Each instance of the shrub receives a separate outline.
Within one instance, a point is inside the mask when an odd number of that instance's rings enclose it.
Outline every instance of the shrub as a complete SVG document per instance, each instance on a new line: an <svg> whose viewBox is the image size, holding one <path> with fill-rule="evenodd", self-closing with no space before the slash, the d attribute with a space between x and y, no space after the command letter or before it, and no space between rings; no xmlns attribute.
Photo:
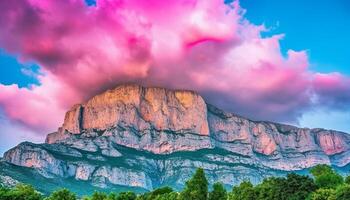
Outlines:
<svg viewBox="0 0 350 200"><path fill-rule="evenodd" d="M67 189L62 189L54 192L47 198L44 200L75 200L77 199L75 194L71 192Z"/></svg>

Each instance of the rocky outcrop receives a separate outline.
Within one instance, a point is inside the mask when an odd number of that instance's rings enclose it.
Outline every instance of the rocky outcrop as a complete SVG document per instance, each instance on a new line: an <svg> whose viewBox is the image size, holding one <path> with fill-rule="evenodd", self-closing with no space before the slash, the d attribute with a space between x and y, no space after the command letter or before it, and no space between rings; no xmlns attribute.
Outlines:
<svg viewBox="0 0 350 200"><path fill-rule="evenodd" d="M202 167L207 171L210 183L219 180L228 185L234 185L245 179L257 182L270 175L282 175L291 171L300 171L314 166L318 164L331 164L340 168L350 164L349 135L341 132L318 129L299 128L292 126L269 122L257 122L226 112L206 103L200 96L190 91L174 91L161 88L147 88L135 85L123 85L96 96L84 103L75 106L66 114L64 122L57 132L47 135L46 144L35 145L30 143L23 143L5 153L4 159L8 162L16 165L34 168L44 176L49 177L59 176L87 182L99 187L109 187L109 185L118 185L131 186L150 189L163 185L171 185L178 188L182 187L185 181L197 167Z"/></svg>
<svg viewBox="0 0 350 200"><path fill-rule="evenodd" d="M90 100L83 104L74 106L71 110L67 112L64 123L62 128L73 134L79 134L83 130L105 130L119 125L131 127L136 131L143 132L152 129L159 131L168 131L181 132L186 131L201 135L209 135L206 105L202 97L190 91L171 91L161 88L145 88L135 85L127 85L118 87L96 96Z"/></svg>
<svg viewBox="0 0 350 200"><path fill-rule="evenodd" d="M21 183L9 176L4 176L0 175L0 186L5 187L13 187L19 184Z"/></svg>

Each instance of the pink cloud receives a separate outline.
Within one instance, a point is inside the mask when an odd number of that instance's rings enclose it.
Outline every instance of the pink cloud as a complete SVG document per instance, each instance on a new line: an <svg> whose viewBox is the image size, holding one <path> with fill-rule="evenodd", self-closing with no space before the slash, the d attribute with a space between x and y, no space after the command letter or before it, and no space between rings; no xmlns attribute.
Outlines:
<svg viewBox="0 0 350 200"><path fill-rule="evenodd" d="M316 73L318 74L314 74L314 78L313 85L314 90L317 95L317 100L319 104L328 106L329 107L334 107L343 109L345 108L349 108L350 92L350 79L338 73L334 73L326 74Z"/></svg>
<svg viewBox="0 0 350 200"><path fill-rule="evenodd" d="M70 106L72 102L77 101L75 94L71 93L71 89L62 83L56 81L56 78L49 75L44 76L40 76L39 79L42 85L39 86L33 85L30 89L26 88L20 88L16 85L4 85L0 84L0 102L4 111L8 117L16 122L22 123L36 130L45 131L52 131L54 127L58 127L65 112L64 108Z"/></svg>
<svg viewBox="0 0 350 200"><path fill-rule="evenodd" d="M53 130L62 122L64 111L73 105L119 83L130 82L174 88L198 90L211 104L257 119L273 120L295 122L304 111L314 105L312 98L316 95L321 99L335 99L330 101L335 101L339 98L349 99L349 96L339 96L338 92L349 91L349 87L344 83L348 82L348 78L326 73L327 78L309 71L306 52L289 51L286 58L281 53L279 43L283 35L262 38L261 32L266 31L265 27L252 24L244 18L244 10L240 8L237 1L230 5L224 4L222 0L181 0L172 2L153 0L146 1L136 0L115 1L111 0L99 0L96 7L87 7L83 0L58 1L52 0L45 1L35 0L15 0L10 2L0 1L0 47L13 54L19 55L22 62L33 61L39 64L44 75L39 75L40 85L29 88L19 88L15 85L10 86L0 85L0 104L8 117L39 130ZM333 90L332 84L339 89Z"/></svg>

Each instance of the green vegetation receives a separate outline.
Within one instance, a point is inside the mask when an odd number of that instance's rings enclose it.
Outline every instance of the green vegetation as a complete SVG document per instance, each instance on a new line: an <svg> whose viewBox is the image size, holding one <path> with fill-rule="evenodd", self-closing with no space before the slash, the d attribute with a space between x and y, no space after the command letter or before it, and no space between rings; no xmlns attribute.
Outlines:
<svg viewBox="0 0 350 200"><path fill-rule="evenodd" d="M183 200L207 200L208 192L208 182L205 176L204 170L200 168L198 168L193 177L188 182L187 180L185 188L182 193L181 191L180 198L178 199Z"/></svg>
<svg viewBox="0 0 350 200"><path fill-rule="evenodd" d="M214 183L213 185L213 189L209 194L208 200L226 200L227 198L227 192L223 185L220 183Z"/></svg>
<svg viewBox="0 0 350 200"><path fill-rule="evenodd" d="M210 189L203 169L198 169L190 180L187 181L185 187L182 191L178 192L169 187L164 187L156 189L150 192L139 194L132 192L111 193L99 192L95 192L90 196L86 196L81 199L86 200L350 200L350 178L349 176L344 179L330 167L326 165L318 165L310 170L312 177L304 175L300 175L293 173L289 174L285 177L272 177L264 179L260 184L254 186L252 183L246 180L235 186L228 192L222 183L215 183ZM73 193L67 189L61 189L54 192L47 196L35 190L32 186L20 184L15 187L11 188L0 187L0 200L75 200L80 199Z"/></svg>
<svg viewBox="0 0 350 200"><path fill-rule="evenodd" d="M236 186L233 187L232 191L229 195L228 200L249 200L256 199L256 193L254 189L254 187L252 183L248 181L243 181L240 185Z"/></svg>
<svg viewBox="0 0 350 200"><path fill-rule="evenodd" d="M0 199L3 200L40 200L42 197L40 193L35 190L32 186L20 184L15 187L11 189L5 188L1 188L0 191Z"/></svg>
<svg viewBox="0 0 350 200"><path fill-rule="evenodd" d="M326 165L317 165L317 166L310 170L311 174L315 177L315 181L316 185L320 188L329 188L333 189L336 188L344 182L343 177L335 172L330 166Z"/></svg>
<svg viewBox="0 0 350 200"><path fill-rule="evenodd" d="M50 196L45 199L46 200L75 200L77 199L75 194L70 192L70 191L66 189L63 189L56 191L51 194Z"/></svg>

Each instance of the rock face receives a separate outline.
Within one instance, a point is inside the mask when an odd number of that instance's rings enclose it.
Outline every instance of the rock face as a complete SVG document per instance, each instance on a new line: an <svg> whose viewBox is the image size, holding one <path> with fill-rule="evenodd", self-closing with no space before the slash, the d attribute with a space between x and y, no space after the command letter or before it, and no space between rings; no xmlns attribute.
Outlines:
<svg viewBox="0 0 350 200"><path fill-rule="evenodd" d="M73 134L80 134L82 130L104 130L121 125L128 127L133 127L137 131L142 133L152 129L159 131L190 132L201 135L209 135L209 130L208 126L206 105L203 99L198 95L189 91L171 91L161 88L145 88L134 85L120 86L113 90L110 90L93 98L84 104L74 106L71 110L67 112L64 123L62 128Z"/></svg>
<svg viewBox="0 0 350 200"><path fill-rule="evenodd" d="M190 91L174 91L161 88L147 88L135 85L123 85L96 96L84 103L75 106L66 113L64 122L57 132L48 135L45 144L23 143L5 153L4 160L15 165L33 168L47 178L57 177L72 178L100 187L108 187L112 185L132 186L149 190L164 185L170 185L180 189L198 166L206 170L210 182L220 181L228 185L234 185L245 179L249 179L255 183L261 181L264 177L273 175L278 176L291 171L300 171L314 166L318 164L330 164L341 168L350 164L349 135L345 133L320 129L301 128L269 122L256 122L224 111L205 103L202 97Z"/></svg>

